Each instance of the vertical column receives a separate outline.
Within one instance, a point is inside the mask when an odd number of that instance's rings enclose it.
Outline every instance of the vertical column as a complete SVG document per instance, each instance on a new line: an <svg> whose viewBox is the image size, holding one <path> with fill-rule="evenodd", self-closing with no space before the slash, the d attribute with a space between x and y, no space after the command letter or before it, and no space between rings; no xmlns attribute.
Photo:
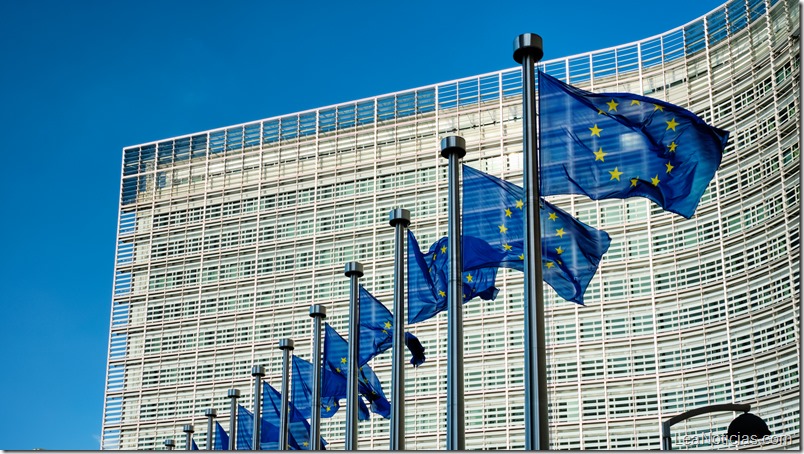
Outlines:
<svg viewBox="0 0 804 454"><path fill-rule="evenodd" d="M320 439L321 399L321 369L322 365L321 348L322 320L326 318L326 307L320 304L315 304L310 307L310 315L313 319L313 325L312 362L313 366L312 371L312 384L311 419L310 442L311 450L321 450Z"/></svg>
<svg viewBox="0 0 804 454"><path fill-rule="evenodd" d="M208 418L207 427L206 450L213 450L214 442L214 419L217 415L215 408L206 408L204 414Z"/></svg>
<svg viewBox="0 0 804 454"><path fill-rule="evenodd" d="M525 325L524 329L525 377L525 450L549 450L548 404L547 399L544 310L543 296L540 219L539 209L540 203L539 189L540 173L539 166L540 162L537 143L535 86L536 82L534 66L543 56L541 36L534 34L522 34L514 42L514 59L523 67L523 179L526 202L524 249L525 260L524 269L524 311Z"/></svg>
<svg viewBox="0 0 804 454"><path fill-rule="evenodd" d="M279 450L288 450L289 418L289 397L290 393L289 378L290 373L289 366L290 355L294 348L295 344L292 339L287 338L279 340L279 349L282 350L282 366L281 403L279 445Z"/></svg>
<svg viewBox="0 0 804 454"><path fill-rule="evenodd" d="M227 397L231 399L230 410L229 441L229 450L233 451L237 449L237 400L241 395L239 389L232 388L227 391Z"/></svg>
<svg viewBox="0 0 804 454"><path fill-rule="evenodd" d="M462 254L459 173L460 167L460 160L465 154L465 140L458 136L449 136L441 140L441 156L448 159L448 242L449 268L447 298L448 323L447 356L448 369L447 376L447 450L465 450L465 417L464 394L463 353L463 321L462 306L463 302L462 273Z"/></svg>
<svg viewBox="0 0 804 454"><path fill-rule="evenodd" d="M357 450L358 409L357 404L358 397L358 367L360 323L359 310L359 298L358 279L363 276L363 264L354 261L346 264L344 273L350 280L350 290L348 356L346 424L345 445L345 450Z"/></svg>
<svg viewBox="0 0 804 454"><path fill-rule="evenodd" d="M183 431L185 434L185 450L192 450L192 439L194 431L194 427L192 424L188 424L183 426Z"/></svg>
<svg viewBox="0 0 804 454"><path fill-rule="evenodd" d="M253 409L254 417L252 450L260 450L261 430L261 389L262 379L265 375L265 370L263 366L257 365L253 365L251 373L252 377L254 377L254 405Z"/></svg>
<svg viewBox="0 0 804 454"><path fill-rule="evenodd" d="M391 211L389 215L389 223L395 230L394 268L393 335L391 385L392 394L391 403L390 450L405 450L405 442L404 362L405 296L405 231L410 223L410 212L402 208L398 208Z"/></svg>

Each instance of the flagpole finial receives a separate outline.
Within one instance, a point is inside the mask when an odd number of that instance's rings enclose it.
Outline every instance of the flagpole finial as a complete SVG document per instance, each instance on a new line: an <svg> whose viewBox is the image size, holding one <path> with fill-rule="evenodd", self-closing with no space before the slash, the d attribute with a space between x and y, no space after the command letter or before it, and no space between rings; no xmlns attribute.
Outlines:
<svg viewBox="0 0 804 454"><path fill-rule="evenodd" d="M542 39L539 35L531 33L526 33L518 36L514 41L514 49L513 58L517 63L522 64L525 55L528 54L533 56L534 62L538 61L544 56L543 49Z"/></svg>
<svg viewBox="0 0 804 454"><path fill-rule="evenodd" d="M309 311L309 315L312 317L317 317L326 318L326 307L322 304L313 304L312 306L311 304Z"/></svg>
<svg viewBox="0 0 804 454"><path fill-rule="evenodd" d="M183 426L183 432L186 433L194 433L194 426L191 424L187 424Z"/></svg>
<svg viewBox="0 0 804 454"><path fill-rule="evenodd" d="M441 154L443 158L448 158L450 154L455 153L458 158L463 158L466 153L466 143L464 138L460 136L447 136L441 140Z"/></svg>
<svg viewBox="0 0 804 454"><path fill-rule="evenodd" d="M252 377L262 377L266 375L264 366L258 365L254 365L252 368L251 373Z"/></svg>
<svg viewBox="0 0 804 454"><path fill-rule="evenodd" d="M211 418L217 417L217 414L215 409L213 408L208 408L204 410L204 413L205 417L213 417Z"/></svg>
<svg viewBox="0 0 804 454"><path fill-rule="evenodd" d="M232 388L227 391L227 397L236 399L241 397L240 389Z"/></svg>
<svg viewBox="0 0 804 454"><path fill-rule="evenodd" d="M389 214L389 222L392 227L400 224L406 227L410 224L411 219L409 210L402 208L397 208L391 210Z"/></svg>
<svg viewBox="0 0 804 454"><path fill-rule="evenodd" d="M364 276L364 267L360 262L354 261L353 262L349 262L345 265L344 274L348 277L350 277L355 274L358 278Z"/></svg>
<svg viewBox="0 0 804 454"><path fill-rule="evenodd" d="M279 349L282 350L294 350L295 346L295 341L294 343L293 339L287 338L283 338L285 339L280 339L279 344Z"/></svg>
<svg viewBox="0 0 804 454"><path fill-rule="evenodd" d="M165 440L164 441L164 446L167 448L165 449L171 450L175 447L175 443L173 439L167 439Z"/></svg>

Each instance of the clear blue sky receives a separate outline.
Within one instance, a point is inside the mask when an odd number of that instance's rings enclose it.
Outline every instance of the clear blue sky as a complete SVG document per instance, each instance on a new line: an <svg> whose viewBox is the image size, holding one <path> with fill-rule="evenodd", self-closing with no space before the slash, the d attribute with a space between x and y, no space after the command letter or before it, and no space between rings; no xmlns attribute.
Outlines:
<svg viewBox="0 0 804 454"><path fill-rule="evenodd" d="M98 449L100 440L122 147L513 67L512 42L518 34L534 31L544 38L545 60L600 49L652 36L693 20L721 4L718 0L526 1L383 2L197 1L1 0L0 5L0 297L0 327L2 410L0 414L0 449Z"/></svg>

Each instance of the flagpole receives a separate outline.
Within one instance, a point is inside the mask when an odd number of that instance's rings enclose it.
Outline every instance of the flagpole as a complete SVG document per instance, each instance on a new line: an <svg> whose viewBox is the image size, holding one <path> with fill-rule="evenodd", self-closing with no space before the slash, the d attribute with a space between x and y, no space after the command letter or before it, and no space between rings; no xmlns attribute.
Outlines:
<svg viewBox="0 0 804 454"><path fill-rule="evenodd" d="M185 434L185 449L188 450L192 450L192 439L194 431L194 427L192 424L188 424L183 426L183 431Z"/></svg>
<svg viewBox="0 0 804 454"><path fill-rule="evenodd" d="M237 434L236 430L237 426L237 400L240 396L240 390L232 388L227 391L227 396L231 399L230 410L229 440L229 450L232 451L237 449L236 438L237 440Z"/></svg>
<svg viewBox="0 0 804 454"><path fill-rule="evenodd" d="M279 340L279 349L282 350L282 371L281 394L280 426L279 431L279 450L288 450L289 416L289 397L290 391L289 380L290 370L289 366L290 352L294 350L295 344L293 340L289 338Z"/></svg>
<svg viewBox="0 0 804 454"><path fill-rule="evenodd" d="M206 445L206 450L213 450L214 436L214 432L213 421L217 414L215 408L206 408L204 414L208 419Z"/></svg>
<svg viewBox="0 0 804 454"><path fill-rule="evenodd" d="M524 249L525 260L524 269L524 313L525 321L524 334L525 370L525 450L549 450L549 430L546 373L545 330L542 273L539 189L540 168L536 124L535 72L534 66L543 56L542 39L538 34L521 34L515 39L513 57L516 62L522 64L523 100L523 179L526 202Z"/></svg>
<svg viewBox="0 0 804 454"><path fill-rule="evenodd" d="M314 337L312 345L313 350L312 355L312 381L311 417L310 444L311 450L320 450L320 427L321 405L321 332L322 320L326 318L326 309L324 305L319 304L315 304L310 307L310 315L313 319L313 335Z"/></svg>
<svg viewBox="0 0 804 454"><path fill-rule="evenodd" d="M260 404L261 390L261 383L262 379L265 375L265 371L264 366L256 365L252 367L251 375L254 379L254 416L253 437L252 450L260 450L260 444L261 436L260 432L261 428L261 408Z"/></svg>
<svg viewBox="0 0 804 454"><path fill-rule="evenodd" d="M359 311L359 298L358 279L363 276L363 265L356 261L346 263L344 274L350 278L349 332L348 346L349 345L347 365L348 369L347 378L347 399L345 445L345 450L357 450L358 416L358 365L360 324Z"/></svg>
<svg viewBox="0 0 804 454"><path fill-rule="evenodd" d="M389 214L389 223L395 230L394 275L393 330L391 387L392 391L391 404L390 450L405 450L405 432L404 421L405 417L404 400L404 334L405 318L404 289L405 281L404 252L405 230L410 225L410 213L408 209L399 208L391 210Z"/></svg>
<svg viewBox="0 0 804 454"><path fill-rule="evenodd" d="M175 443L173 439L165 439L163 443L167 451L168 450L173 450L175 446Z"/></svg>
<svg viewBox="0 0 804 454"><path fill-rule="evenodd" d="M448 364L447 381L447 450L465 450L465 429L463 351L463 318L462 307L463 301L460 196L459 179L460 161L465 155L465 140L459 136L448 136L441 140L441 156L448 159L448 238L449 270L447 299L448 322L447 359Z"/></svg>

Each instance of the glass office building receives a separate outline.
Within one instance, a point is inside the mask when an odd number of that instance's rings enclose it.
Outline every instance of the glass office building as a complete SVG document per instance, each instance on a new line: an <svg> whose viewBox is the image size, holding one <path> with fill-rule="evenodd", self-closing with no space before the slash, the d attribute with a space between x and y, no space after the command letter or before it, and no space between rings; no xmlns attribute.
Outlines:
<svg viewBox="0 0 804 454"><path fill-rule="evenodd" d="M412 211L412 228L424 249L446 233L446 161L438 155L441 137L461 134L467 141L466 164L521 185L522 177L522 128L521 69L515 68L450 82L124 148L102 441L103 449L152 449L171 437L183 448L181 425L195 423L197 443L202 447L206 436L205 407L216 407L222 426L228 427L227 388L240 388L246 408L252 407L251 365L264 364L269 384L280 387L281 363L278 339L294 338L298 355L311 359L309 305L325 304L329 321L342 335L347 333L348 279L342 274L345 262L359 260L367 272L360 282L389 307L392 303L393 230L388 224L388 211L399 206ZM554 197L554 203L611 235L613 242L586 294L586 307L563 301L545 285L550 439L553 449L659 449L661 421L687 410L716 403L749 403L777 437L765 448L798 447L800 438L800 122L800 9L795 0L732 0L693 22L654 37L608 49L542 62L539 68L582 89L639 93L680 105L732 133L721 165L692 220L663 211L646 199L592 201L581 196ZM468 449L523 449L523 273L506 269L498 275L499 296L492 302L473 300L464 307L466 443ZM445 448L446 374L446 313L429 320L410 327L427 348L426 364L406 370L407 449ZM726 448L720 439L735 413L702 415L674 427L673 448ZM359 425L360 448L387 449L390 422L375 415ZM343 410L321 425L331 448L343 448ZM371 362L390 394L390 352Z"/></svg>

